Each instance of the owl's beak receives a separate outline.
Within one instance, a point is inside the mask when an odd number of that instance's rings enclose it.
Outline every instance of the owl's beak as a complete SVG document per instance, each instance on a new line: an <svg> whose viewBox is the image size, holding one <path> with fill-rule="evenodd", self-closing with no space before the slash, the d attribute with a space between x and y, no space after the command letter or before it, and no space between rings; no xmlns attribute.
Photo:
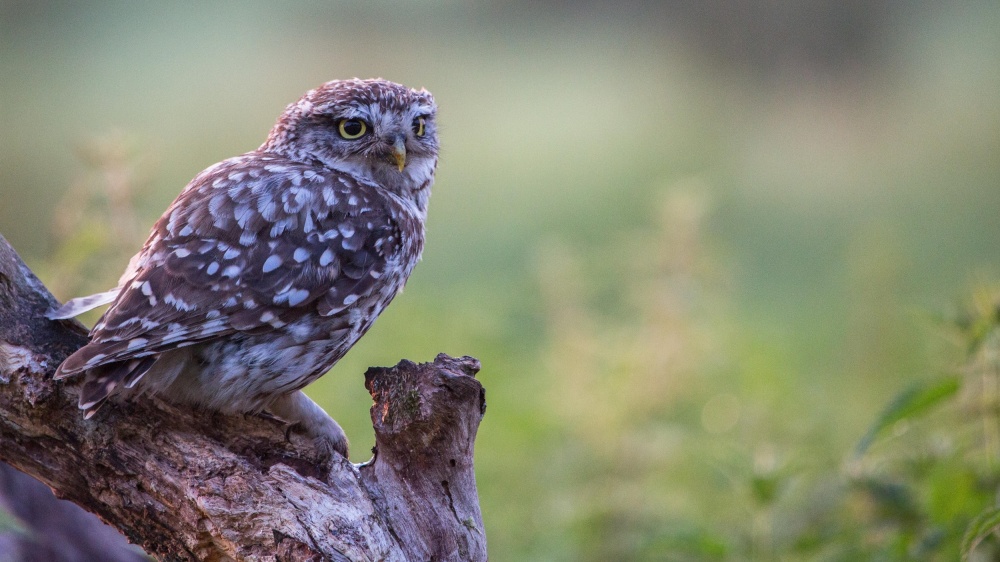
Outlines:
<svg viewBox="0 0 1000 562"><path fill-rule="evenodd" d="M392 147L392 155L401 173L403 171L406 161L406 155L405 140L403 136L397 136Z"/></svg>

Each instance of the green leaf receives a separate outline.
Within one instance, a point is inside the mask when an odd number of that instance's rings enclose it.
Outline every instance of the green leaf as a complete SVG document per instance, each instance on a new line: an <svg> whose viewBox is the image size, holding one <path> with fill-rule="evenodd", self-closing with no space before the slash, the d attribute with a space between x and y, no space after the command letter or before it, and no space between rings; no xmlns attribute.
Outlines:
<svg viewBox="0 0 1000 562"><path fill-rule="evenodd" d="M756 475L751 478L750 483L753 496L756 501L763 505L770 505L777 499L782 483L779 476L774 474L767 474L763 475Z"/></svg>
<svg viewBox="0 0 1000 562"><path fill-rule="evenodd" d="M990 507L979 514L970 522L962 539L961 546L961 552L962 560L966 561L981 541L995 531L1000 527L1000 507Z"/></svg>
<svg viewBox="0 0 1000 562"><path fill-rule="evenodd" d="M920 507L916 501L913 489L905 483L889 481L873 478L866 478L855 482L855 486L866 494L878 509L878 518L894 521L911 527L917 523L921 517Z"/></svg>
<svg viewBox="0 0 1000 562"><path fill-rule="evenodd" d="M862 456L885 429L902 420L916 416L925 412L956 393L960 387L960 378L956 376L950 376L939 379L917 383L897 395L882 412L878 418L858 444L855 450L855 456Z"/></svg>

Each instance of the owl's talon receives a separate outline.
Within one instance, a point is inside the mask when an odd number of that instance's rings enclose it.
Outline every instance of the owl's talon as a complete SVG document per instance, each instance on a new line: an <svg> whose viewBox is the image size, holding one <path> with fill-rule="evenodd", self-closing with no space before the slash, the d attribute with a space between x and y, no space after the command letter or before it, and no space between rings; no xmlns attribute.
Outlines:
<svg viewBox="0 0 1000 562"><path fill-rule="evenodd" d="M285 441L289 443L291 442L291 433L294 431L301 431L302 429L299 423L293 423L287 425L284 433L285 437Z"/></svg>
<svg viewBox="0 0 1000 562"><path fill-rule="evenodd" d="M342 435L340 439L332 439L328 436L324 436L314 437L314 443L317 450L320 454L321 461L328 462L333 459L333 454L335 453L349 460L349 444L346 436Z"/></svg>
<svg viewBox="0 0 1000 562"><path fill-rule="evenodd" d="M349 451L347 436L340 426L319 406L299 390L291 394L280 397L269 408L272 414L290 423L285 432L286 439L290 441L290 436L292 431L300 432L313 439L315 447L324 460L331 458L334 451L347 459Z"/></svg>

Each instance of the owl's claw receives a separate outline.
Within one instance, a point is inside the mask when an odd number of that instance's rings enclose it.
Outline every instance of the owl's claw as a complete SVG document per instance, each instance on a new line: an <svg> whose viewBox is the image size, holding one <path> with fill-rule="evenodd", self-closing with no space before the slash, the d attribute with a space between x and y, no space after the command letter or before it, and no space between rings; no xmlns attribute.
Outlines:
<svg viewBox="0 0 1000 562"><path fill-rule="evenodd" d="M285 431L285 441L291 444L291 433L296 430L302 431L304 429L297 423L287 424Z"/></svg>
<svg viewBox="0 0 1000 562"><path fill-rule="evenodd" d="M314 437L314 444L320 455L323 460L332 459L334 452L346 459L349 459L349 443L342 431L339 438L331 438L331 436L326 435Z"/></svg>
<svg viewBox="0 0 1000 562"><path fill-rule="evenodd" d="M349 449L348 440L342 428L319 406L299 390L291 394L279 398L269 408L270 412L290 424L286 430L286 439L289 439L292 431L300 431L313 439L314 444L320 455L325 460L331 458L334 452L348 459Z"/></svg>
<svg viewBox="0 0 1000 562"><path fill-rule="evenodd" d="M338 434L323 434L317 435L301 422L296 422L286 426L285 433L285 437L286 441L291 442L291 433L296 432L304 434L312 438L316 449L322 461L330 460L334 453L349 459L349 441L341 428ZM337 429L340 429L338 424Z"/></svg>

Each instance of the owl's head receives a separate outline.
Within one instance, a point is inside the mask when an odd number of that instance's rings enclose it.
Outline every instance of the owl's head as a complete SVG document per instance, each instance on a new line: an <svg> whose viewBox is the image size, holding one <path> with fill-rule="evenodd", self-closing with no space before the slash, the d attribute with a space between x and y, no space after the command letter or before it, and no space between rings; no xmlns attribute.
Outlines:
<svg viewBox="0 0 1000 562"><path fill-rule="evenodd" d="M287 107L260 150L280 154L297 161L317 163L364 178L403 194L424 189L432 182L439 147L435 117L437 109L431 94L425 90L416 90L381 79L328 81Z"/></svg>

